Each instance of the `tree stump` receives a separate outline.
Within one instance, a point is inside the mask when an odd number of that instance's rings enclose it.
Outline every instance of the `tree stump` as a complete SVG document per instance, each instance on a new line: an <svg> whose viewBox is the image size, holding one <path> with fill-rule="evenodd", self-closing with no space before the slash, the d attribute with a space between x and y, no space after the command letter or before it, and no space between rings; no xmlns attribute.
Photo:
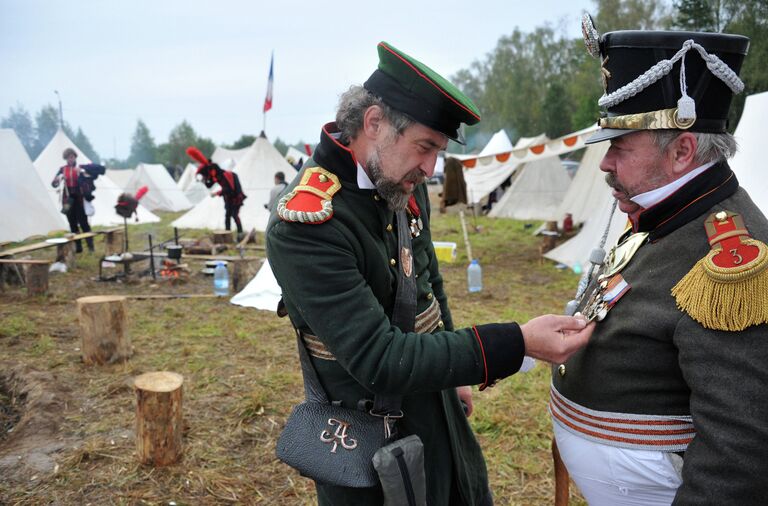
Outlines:
<svg viewBox="0 0 768 506"><path fill-rule="evenodd" d="M242 259L238 259L233 261L232 260L233 265L232 274L232 283L233 293L239 293L251 280L255 274L254 270L253 270L251 261Z"/></svg>
<svg viewBox="0 0 768 506"><path fill-rule="evenodd" d="M74 268L76 264L76 253L75 255L76 246L74 241L69 242L57 245L56 261L63 263L70 269Z"/></svg>
<svg viewBox="0 0 768 506"><path fill-rule="evenodd" d="M183 377L177 373L162 371L142 374L136 378L134 383L137 397L136 414L136 441L138 457L141 463L157 466L165 466L177 462L182 455L182 434L183 428L182 405L182 393Z"/></svg>
<svg viewBox="0 0 768 506"><path fill-rule="evenodd" d="M234 240L232 231L228 231L224 230L225 231L214 231L212 236L213 244L233 244Z"/></svg>
<svg viewBox="0 0 768 506"><path fill-rule="evenodd" d="M43 295L47 293L49 285L48 282L48 278L50 262L46 261L38 261L33 263L31 262L25 264L25 273L28 296Z"/></svg>
<svg viewBox="0 0 768 506"><path fill-rule="evenodd" d="M125 235L123 227L118 229L115 229L106 231L105 244L105 256L117 255L124 252L125 248Z"/></svg>
<svg viewBox="0 0 768 506"><path fill-rule="evenodd" d="M82 345L82 356L85 364L103 364L123 361L131 355L131 342L126 326L126 312L127 308L126 297L122 296L90 296L77 299L78 316Z"/></svg>

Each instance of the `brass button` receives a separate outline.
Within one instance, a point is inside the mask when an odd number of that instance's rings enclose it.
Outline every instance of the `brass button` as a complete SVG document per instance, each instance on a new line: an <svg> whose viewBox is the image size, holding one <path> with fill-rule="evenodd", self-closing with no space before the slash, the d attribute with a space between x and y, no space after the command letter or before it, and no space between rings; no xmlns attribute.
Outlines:
<svg viewBox="0 0 768 506"><path fill-rule="evenodd" d="M380 200L380 196L378 194L374 194L374 197L373 197L375 201L379 201Z"/></svg>
<svg viewBox="0 0 768 506"><path fill-rule="evenodd" d="M394 267L395 265L396 267L396 261L393 257L391 260L390 258L390 265Z"/></svg>
<svg viewBox="0 0 768 506"><path fill-rule="evenodd" d="M566 371L566 366L563 364L562 364L558 366L558 373L559 373L561 377L565 375Z"/></svg>
<svg viewBox="0 0 768 506"><path fill-rule="evenodd" d="M320 174L318 177L319 182L324 183L328 181L328 177L325 175L324 174Z"/></svg>
<svg viewBox="0 0 768 506"><path fill-rule="evenodd" d="M427 300L431 300L433 299L433 295L432 293L428 293L426 296Z"/></svg>
<svg viewBox="0 0 768 506"><path fill-rule="evenodd" d="M441 320L440 320L437 325L440 329L444 328L445 326L444 322Z"/></svg>
<svg viewBox="0 0 768 506"><path fill-rule="evenodd" d="M392 232L393 228L392 224L388 224L386 228L386 229L388 232Z"/></svg>

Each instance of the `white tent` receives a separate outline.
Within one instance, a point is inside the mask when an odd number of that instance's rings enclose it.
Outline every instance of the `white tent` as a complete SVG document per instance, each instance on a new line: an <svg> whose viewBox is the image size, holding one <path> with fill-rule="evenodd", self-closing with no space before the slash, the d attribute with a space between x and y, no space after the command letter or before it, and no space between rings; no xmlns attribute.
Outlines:
<svg viewBox="0 0 768 506"><path fill-rule="evenodd" d="M50 188L50 184L61 166L65 164L62 156L64 149L71 147L78 155L77 164L87 164L92 162L67 136L62 129L59 129L53 138L36 159L33 164L40 177L49 188L49 196L54 202L56 206L60 206L61 199L57 190ZM95 214L89 218L89 223L93 226L111 226L123 224L123 218L118 215L114 209L119 196L124 191L106 175L102 175L95 181L94 202ZM140 204L137 209L138 220L143 223L159 222L160 218L152 213Z"/></svg>
<svg viewBox="0 0 768 506"><path fill-rule="evenodd" d="M260 136L235 166L234 172L238 174L242 188L247 197L240 212L240 217L245 231L254 228L259 231L265 231L270 212L263 206L269 201L269 191L274 185L274 174L279 171L284 172L287 180L291 180L297 172L282 156L266 138ZM213 197L209 195L171 224L180 228L192 228L218 230L224 228L225 213L223 199L219 197Z"/></svg>
<svg viewBox="0 0 768 506"><path fill-rule="evenodd" d="M586 222L604 202L613 200L610 190L604 180L604 174L598 167L609 146L610 142L600 142L588 146L584 153L578 170L563 200L557 210L549 219L561 222L567 212L571 214L575 225Z"/></svg>
<svg viewBox="0 0 768 506"><path fill-rule="evenodd" d="M205 198L209 193L208 189L204 185L204 184L196 179L196 174L199 167L193 163L188 163L183 172L180 178L177 182L177 186L184 194L193 206Z"/></svg>
<svg viewBox="0 0 768 506"><path fill-rule="evenodd" d="M243 289L243 290L231 298L230 302L237 305L271 311L276 311L280 299L282 295L281 289L270 267L268 260L265 260L257 274Z"/></svg>
<svg viewBox="0 0 768 506"><path fill-rule="evenodd" d="M511 141L505 131L502 129L495 133L478 155L478 157L482 157L511 151L514 147ZM520 140L525 142L524 138Z"/></svg>
<svg viewBox="0 0 768 506"><path fill-rule="evenodd" d="M466 183L468 203L473 204L478 203L498 187L517 170L520 165L513 157L505 158L503 162L498 160L495 153L489 153L479 158L475 168L463 170ZM536 137L524 137L519 139L514 149L523 148L544 143L549 139L543 134ZM488 148L492 141L499 149L504 142L500 135L506 136L503 130L494 135L486 147L490 152L494 147ZM466 157L456 156L461 159Z"/></svg>
<svg viewBox="0 0 768 506"><path fill-rule="evenodd" d="M505 193L492 208L488 215L495 218L511 218L521 220L546 220L555 214L558 207L562 201L572 181L557 156L552 156L541 160L528 162L518 169L518 173Z"/></svg>
<svg viewBox="0 0 768 506"><path fill-rule="evenodd" d="M738 143L738 151L729 163L738 178L740 185L746 189L757 206L764 214L768 216L768 178L765 173L765 154L763 150L766 139L766 130L765 121L768 116L768 91L747 97L741 118L734 134Z"/></svg>
<svg viewBox="0 0 768 506"><path fill-rule="evenodd" d="M250 146L245 148L235 149L230 149L221 147L217 147L211 157L211 161L220 165L222 168L227 169L228 168L223 166L225 161L232 160L236 166L242 158L247 154L250 149Z"/></svg>
<svg viewBox="0 0 768 506"><path fill-rule="evenodd" d="M550 251L544 254L545 258L567 265L572 269L578 264L582 272L590 266L589 257L592 250L598 247L607 225L613 206L613 198L608 191L609 199L605 200L593 211L593 215L585 222L582 229L577 235ZM622 232L627 227L627 217L617 206L613 212L607 238L604 247L605 251L609 250L617 241Z"/></svg>
<svg viewBox="0 0 768 506"><path fill-rule="evenodd" d="M568 265L572 270L577 264L582 271L589 267L589 257L592 250L598 247L605 231L614 201L611 191L604 180L604 174L599 170L599 165L610 144L609 142L601 142L589 146L584 155L579 169L567 194L556 215L552 219L562 218L567 211L573 215L574 223L585 223L577 235L548 252L544 256L554 261ZM604 247L606 251L615 244L619 236L626 226L627 216L616 207L613 213L607 238Z"/></svg>
<svg viewBox="0 0 768 506"><path fill-rule="evenodd" d="M46 234L52 230L69 229L64 216L52 202L48 194L47 187L51 183L43 181L35 170L23 146L12 129L0 129L0 185L3 189L3 197L0 201L0 215L4 217L3 224L0 228L0 242L22 240L33 235Z"/></svg>
<svg viewBox="0 0 768 506"><path fill-rule="evenodd" d="M118 185L121 190L125 190L127 188L127 184L130 180L134 173L134 169L125 169L121 170L117 169L107 169L106 174L109 178L111 180Z"/></svg>
<svg viewBox="0 0 768 506"><path fill-rule="evenodd" d="M130 193L135 193L141 186L148 186L148 191L140 202L152 211L169 211L174 212L189 209L192 205L162 164L155 164L139 163L126 187Z"/></svg>

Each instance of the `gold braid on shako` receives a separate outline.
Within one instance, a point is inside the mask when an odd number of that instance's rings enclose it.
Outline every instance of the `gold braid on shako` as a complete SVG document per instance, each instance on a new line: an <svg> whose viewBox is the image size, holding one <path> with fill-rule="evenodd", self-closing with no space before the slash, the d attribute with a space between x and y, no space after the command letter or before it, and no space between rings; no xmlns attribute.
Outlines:
<svg viewBox="0 0 768 506"><path fill-rule="evenodd" d="M676 300L678 307L706 328L730 331L739 331L753 325L768 323L768 247L763 243L751 238L740 215L727 211L721 211L710 215L704 223L711 249L671 291Z"/></svg>
<svg viewBox="0 0 768 506"><path fill-rule="evenodd" d="M332 197L341 187L340 181L336 175L320 167L312 167L306 169L299 183L294 189L279 200L277 208L277 214L283 221L313 224L320 224L330 219L333 214Z"/></svg>

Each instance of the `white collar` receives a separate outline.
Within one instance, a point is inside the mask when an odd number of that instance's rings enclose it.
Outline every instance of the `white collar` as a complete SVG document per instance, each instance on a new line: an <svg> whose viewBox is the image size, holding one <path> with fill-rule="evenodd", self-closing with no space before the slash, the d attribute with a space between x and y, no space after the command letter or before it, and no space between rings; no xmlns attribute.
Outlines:
<svg viewBox="0 0 768 506"><path fill-rule="evenodd" d="M357 184L360 189L374 189L376 188L374 184L369 177L360 163L358 161L357 166Z"/></svg>
<svg viewBox="0 0 768 506"><path fill-rule="evenodd" d="M686 183L713 166L717 162L710 162L693 170L674 181L666 185L644 193L639 194L631 198L630 200L645 209L647 209L657 204L675 192Z"/></svg>

